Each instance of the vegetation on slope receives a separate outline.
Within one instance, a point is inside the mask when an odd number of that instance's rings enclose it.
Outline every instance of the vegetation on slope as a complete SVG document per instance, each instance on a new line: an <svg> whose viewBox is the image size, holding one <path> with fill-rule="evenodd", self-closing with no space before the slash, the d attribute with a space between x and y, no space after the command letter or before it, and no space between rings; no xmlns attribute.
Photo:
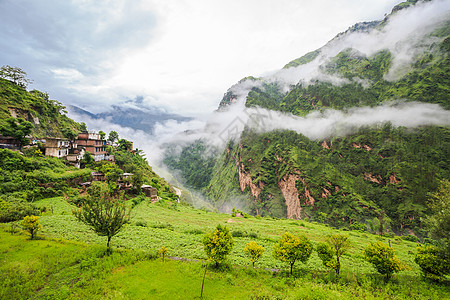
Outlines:
<svg viewBox="0 0 450 300"><path fill-rule="evenodd" d="M0 127L6 125L6 121L11 115L12 110L19 116L30 122L34 125L32 132L33 137L63 137L62 129L69 128L77 132L81 129L81 125L69 118L66 114L65 108L60 102L50 99L47 93L36 90L28 91L23 87L8 80L0 78Z"/></svg>
<svg viewBox="0 0 450 300"><path fill-rule="evenodd" d="M321 220L338 227L362 226L380 234L389 229L404 234L413 233L422 237L427 236L423 220L434 213L428 205L432 193L437 191L440 180L449 178L449 127L425 126L415 129L395 128L389 123L369 128L362 128L356 133L323 141L314 141L294 132L284 131L257 134L249 130L243 132L239 142L230 142L225 151L213 159L204 155L197 142L182 151L179 158L168 157L167 161L177 161L169 167L181 170L184 178L194 179L189 184L205 193L221 209L228 211L235 206L253 214ZM328 81L299 82L286 93L284 84L251 77L246 79L259 82L250 91L246 99L246 107L260 107L302 116L314 111L322 111L329 108L343 110L360 106L376 106L391 100L413 101L438 104L445 109L450 109L450 22L445 22L416 45L425 51L413 57L412 65L404 66L400 72L393 69L393 54L387 49L368 55L349 48L338 53L320 66L320 72L340 79L341 84L334 84ZM354 31L365 32L384 27L389 16L382 22L370 22L358 24L336 37L333 42ZM325 48L309 53L285 66L289 68L309 63L316 59ZM236 97L230 87L219 106L229 105ZM411 0L394 7L392 15L401 9L414 5L417 1ZM200 169L204 176L194 177ZM197 149L194 156L190 149Z"/></svg>
<svg viewBox="0 0 450 300"><path fill-rule="evenodd" d="M293 276L289 276L289 269L286 264L275 259L271 254L274 246L284 232L307 236L315 246L331 233L345 233L325 226L304 221L255 217L233 218L229 215L208 212L169 201L156 203L142 202L133 208L131 223L113 240L114 252L109 256L105 255L105 237L98 237L86 226L77 222L71 212L74 207L62 197L39 200L37 206L53 206L53 211L48 211L41 216L42 229L37 240L29 240L29 236L22 233L9 234L9 225L0 225L0 259L4 262L0 268L2 287L0 291L0 298L90 298L167 298L167 294L173 297L194 298L199 296L205 266L201 261L206 259L202 241L205 234L212 231L218 223L228 227L234 237L234 246L229 258L229 269L219 270L207 268L204 293L206 299L252 298L273 297L284 299L311 299L324 298L347 299L356 297L401 299L411 297L418 299L440 299L449 297L450 290L446 280L443 284L432 283L420 278L420 270L413 260L417 244L404 239L381 237L357 231L347 232L352 245L341 258L341 275L337 277L325 267L315 251L306 265L294 267ZM407 269L394 275L388 284L363 257L363 250L371 243L379 241L386 245L389 240L399 260L407 265ZM255 270L243 250L249 241L256 241L266 249ZM156 259L156 251L164 246L168 248L168 256L177 258L164 261ZM179 257L193 259L184 263Z"/></svg>

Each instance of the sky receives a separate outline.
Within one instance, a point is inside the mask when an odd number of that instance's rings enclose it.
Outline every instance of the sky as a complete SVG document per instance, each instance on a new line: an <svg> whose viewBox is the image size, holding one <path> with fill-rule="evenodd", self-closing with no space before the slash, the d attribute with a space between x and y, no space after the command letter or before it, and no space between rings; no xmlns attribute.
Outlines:
<svg viewBox="0 0 450 300"><path fill-rule="evenodd" d="M0 0L0 65L11 65L23 69L34 82L29 88L48 92L50 96L66 105L75 105L93 112L107 111L112 104L120 104L127 100L142 97L144 106L160 108L172 113L199 118L206 116L216 109L223 95L228 88L246 76L262 76L281 68L290 61L324 45L338 33L361 21L381 20L400 0L226 0L136 0L132 1L118 0Z"/></svg>

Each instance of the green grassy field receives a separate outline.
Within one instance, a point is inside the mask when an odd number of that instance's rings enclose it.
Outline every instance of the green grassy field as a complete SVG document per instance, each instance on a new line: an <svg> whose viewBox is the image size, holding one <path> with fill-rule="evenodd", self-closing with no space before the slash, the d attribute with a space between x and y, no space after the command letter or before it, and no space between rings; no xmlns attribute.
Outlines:
<svg viewBox="0 0 450 300"><path fill-rule="evenodd" d="M353 246L342 258L342 275L337 279L332 272L323 267L315 252L307 264L296 263L294 276L288 276L288 265L272 258L272 247L284 231L306 235L316 244L327 235L338 231L322 225L300 221L263 218L233 218L229 215L197 210L188 206L164 202L157 204L142 202L133 209L131 223L112 239L114 250L112 256L105 256L106 238L98 237L87 227L75 220L71 213L73 207L61 197L41 200L37 204L48 208L48 212L41 216L42 229L39 233L40 239L31 241L26 233L8 234L9 225L3 224L0 228L0 275L0 299L59 299L70 298L93 299L192 299L199 298L206 257L201 243L204 233L211 231L220 223L229 227L234 234L250 235L254 237L234 237L235 244L229 259L230 270L221 271L208 269L205 282L204 299L348 299L358 297L370 299L450 299L450 289L449 284L435 284L422 280L418 267L413 261L416 243L391 238L391 244L400 260L407 265L407 270L397 273L388 284L376 272L371 265L363 260L362 250L370 243L380 238L367 233L348 232ZM255 270L243 252L246 242L254 240L267 249ZM155 259L155 253L162 246L169 248L169 256L187 258L193 261ZM389 239L381 238L386 244Z"/></svg>

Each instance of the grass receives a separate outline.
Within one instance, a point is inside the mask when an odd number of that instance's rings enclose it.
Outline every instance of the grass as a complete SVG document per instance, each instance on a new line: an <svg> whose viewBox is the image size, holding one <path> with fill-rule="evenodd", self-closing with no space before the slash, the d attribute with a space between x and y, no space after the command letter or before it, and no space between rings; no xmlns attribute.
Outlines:
<svg viewBox="0 0 450 300"><path fill-rule="evenodd" d="M44 229L39 232L40 239L31 241L25 232L10 235L8 223L0 226L0 299L64 299L68 298L87 299L194 299L199 298L206 257L201 243L204 233L213 230L218 223L227 225L231 231L243 233L241 237L236 237L233 251L229 258L229 269L222 271L207 269L203 299L347 299L359 297L370 299L450 299L450 288L448 284L437 285L423 280L413 260L416 244L408 241L402 241L397 245L392 238L391 243L401 261L408 265L408 269L393 276L387 284L362 257L362 251L367 244L376 240L376 236L367 233L349 232L353 247L342 259L342 275L338 278L322 266L315 252L307 264L295 264L294 276L289 276L287 265L275 260L271 255L273 245L284 231L306 234L315 244L327 235L337 231L326 226L303 221L283 220L264 218L233 218L229 215L197 210L187 206L165 202L158 204L142 202L133 209L133 220L123 231L112 239L114 250L112 256L105 256L106 238L96 236L89 228L77 222L71 214L72 207L61 197L38 201L38 205L54 208L52 213L50 209L40 218ZM266 251L254 270L242 250L251 239L266 247ZM192 261L155 259L157 250L163 246L169 248L168 256L188 258ZM135 225L139 222L148 226Z"/></svg>
<svg viewBox="0 0 450 300"><path fill-rule="evenodd" d="M372 266L363 259L362 251L370 242L374 242L379 239L387 244L389 239L370 234L355 231L347 232L336 230L321 224L283 219L261 218L234 218L227 214L209 212L192 208L188 206L166 202L152 204L146 201L135 206L132 212L132 220L121 232L112 239L112 246L121 249L131 249L155 252L163 246L169 248L169 256L173 256L193 259L206 260L202 245L203 233L210 232L219 224L228 226L235 235L234 239L235 243L233 250L229 258L229 262L236 265L245 266L251 265L243 250L247 242L254 240L266 248L266 252L256 266L271 269L281 269L286 268L286 264L274 259L271 254L273 245L278 241L281 234L287 231L296 234L304 234L315 243L322 241L328 234L340 232L349 234L352 246L348 253L342 257L342 270L355 271L366 274L375 272ZM43 227L42 234L54 238L64 238L90 244L106 245L106 237L99 237L86 226L76 221L71 212L74 207L61 197L44 200L37 202L38 206L53 207L53 214L50 210L41 217L41 223ZM409 269L401 273L410 276L420 276L419 269L413 261L417 243L402 240L399 244L391 238L391 245L395 248L398 258L407 265ZM315 253L305 267L312 269L327 271Z"/></svg>

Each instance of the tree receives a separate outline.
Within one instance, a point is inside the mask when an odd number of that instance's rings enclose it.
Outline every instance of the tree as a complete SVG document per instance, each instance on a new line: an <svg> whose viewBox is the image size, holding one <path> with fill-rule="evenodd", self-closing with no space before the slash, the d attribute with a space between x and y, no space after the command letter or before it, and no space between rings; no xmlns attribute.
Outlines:
<svg viewBox="0 0 450 300"><path fill-rule="evenodd" d="M103 140L105 138L106 134L104 131L100 130L99 132L100 138L101 139Z"/></svg>
<svg viewBox="0 0 450 300"><path fill-rule="evenodd" d="M234 243L232 235L227 227L219 224L214 231L210 233L205 235L203 239L204 250L209 259L215 262L215 266L218 267L220 263L224 262L231 251Z"/></svg>
<svg viewBox="0 0 450 300"><path fill-rule="evenodd" d="M265 250L266 249L262 246L253 241L247 243L245 249L244 247L244 252L246 252L249 257L251 262L252 262L253 268L254 266L256 261L258 261L263 254Z"/></svg>
<svg viewBox="0 0 450 300"><path fill-rule="evenodd" d="M89 151L86 151L83 156L81 160L81 164L84 166L88 166L93 164L95 161L94 157L92 155Z"/></svg>
<svg viewBox="0 0 450 300"><path fill-rule="evenodd" d="M431 245L419 245L417 248L417 252L414 260L420 267L425 278L435 281L439 282L444 280L446 275L450 274L450 259L443 250L435 246Z"/></svg>
<svg viewBox="0 0 450 300"><path fill-rule="evenodd" d="M133 186L137 193L140 193L141 191L141 186L143 185L144 181L144 175L142 171L138 170L136 170L131 178L131 182Z"/></svg>
<svg viewBox="0 0 450 300"><path fill-rule="evenodd" d="M435 193L433 193L429 203L430 208L432 209L434 214L426 220L427 225L430 231L431 236L439 242L439 246L442 250L446 252L447 257L450 257L450 181L445 179L442 180L438 189Z"/></svg>
<svg viewBox="0 0 450 300"><path fill-rule="evenodd" d="M123 199L123 194L113 193L106 184L99 183L94 183L88 190L88 196L81 199L81 207L78 209L73 211L73 213L78 220L89 226L100 236L107 236L107 253L111 254L110 244L111 238L117 234L130 219L129 210L127 208Z"/></svg>
<svg viewBox="0 0 450 300"><path fill-rule="evenodd" d="M108 140L111 141L113 143L120 138L119 137L119 136L117 132L116 131L112 131L109 133Z"/></svg>
<svg viewBox="0 0 450 300"><path fill-rule="evenodd" d="M117 142L119 143L119 147L117 147L121 150L127 151L132 150L132 142L125 139L121 139Z"/></svg>
<svg viewBox="0 0 450 300"><path fill-rule="evenodd" d="M26 77L27 73L21 69L17 67L12 67L8 65L5 65L0 68L0 78L3 78L9 80L13 82L17 85L25 89L28 85L34 82Z"/></svg>
<svg viewBox="0 0 450 300"><path fill-rule="evenodd" d="M336 274L339 275L340 271L340 257L349 249L351 244L348 236L340 234L334 234L327 238L325 243L319 243L317 247L318 256L322 261L325 266L335 270Z"/></svg>
<svg viewBox="0 0 450 300"><path fill-rule="evenodd" d="M167 248L163 246L158 252L158 254L162 256L163 261L164 263L165 256L168 252L168 248Z"/></svg>
<svg viewBox="0 0 450 300"><path fill-rule="evenodd" d="M61 130L61 131L64 137L68 139L70 142L71 149L73 146L73 142L77 137L78 135L76 131L72 130L72 128L68 127L66 127Z"/></svg>
<svg viewBox="0 0 450 300"><path fill-rule="evenodd" d="M32 129L34 126L33 124L27 121L22 118L16 118L11 117L6 119L7 125L0 126L0 131L2 135L12 137L18 140L20 147L27 145L30 141L25 137L30 134Z"/></svg>
<svg viewBox="0 0 450 300"><path fill-rule="evenodd" d="M34 239L36 237L37 233L42 227L39 223L39 217L37 216L25 216L21 224L23 228L29 232L31 236L30 239Z"/></svg>
<svg viewBox="0 0 450 300"><path fill-rule="evenodd" d="M391 277L393 273L403 270L404 266L396 256L392 248L379 241L375 243L371 243L363 252L365 259L375 267L380 274L385 275L387 280Z"/></svg>
<svg viewBox="0 0 450 300"><path fill-rule="evenodd" d="M80 124L80 128L81 132L87 132L87 126L85 122L81 122Z"/></svg>
<svg viewBox="0 0 450 300"><path fill-rule="evenodd" d="M302 235L298 237L286 232L282 236L281 240L274 246L273 254L274 258L290 263L290 274L292 275L294 263L298 260L302 262L302 263L306 263L312 253L313 248L312 244L306 236Z"/></svg>

